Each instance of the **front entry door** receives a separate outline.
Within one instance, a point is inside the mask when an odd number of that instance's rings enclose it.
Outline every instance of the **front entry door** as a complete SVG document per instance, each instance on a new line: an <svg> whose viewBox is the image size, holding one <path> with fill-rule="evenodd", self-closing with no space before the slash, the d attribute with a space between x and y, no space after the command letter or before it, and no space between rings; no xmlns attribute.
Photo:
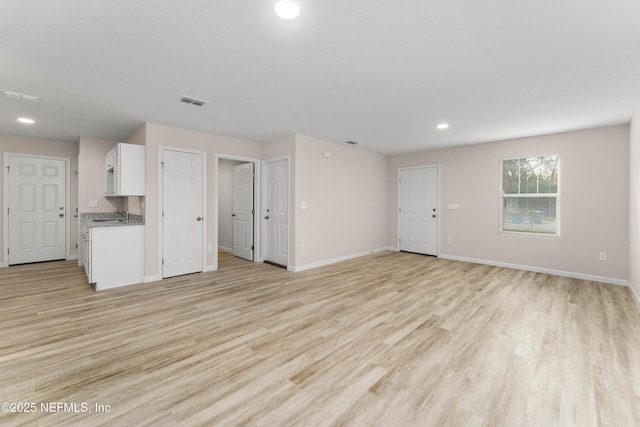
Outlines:
<svg viewBox="0 0 640 427"><path fill-rule="evenodd" d="M253 261L254 247L254 173L253 162L239 165L233 167L233 204L232 208L233 230L233 255L252 261Z"/></svg>
<svg viewBox="0 0 640 427"><path fill-rule="evenodd" d="M267 193L267 199L265 211L265 217L267 224L265 261L287 267L288 263L289 231L288 219L289 203L289 171L288 160L284 159L278 161L266 163Z"/></svg>
<svg viewBox="0 0 640 427"><path fill-rule="evenodd" d="M203 271L203 154L197 153L176 151L165 149L162 152L162 220L163 224L162 261L162 274L163 278Z"/></svg>
<svg viewBox="0 0 640 427"><path fill-rule="evenodd" d="M399 250L404 251L429 255L437 255L438 229L438 170L436 166L411 169L401 169L399 175Z"/></svg>
<svg viewBox="0 0 640 427"><path fill-rule="evenodd" d="M67 172L65 160L9 156L8 163L9 205L8 226L9 232L8 265L66 259L66 226L67 222L66 189Z"/></svg>

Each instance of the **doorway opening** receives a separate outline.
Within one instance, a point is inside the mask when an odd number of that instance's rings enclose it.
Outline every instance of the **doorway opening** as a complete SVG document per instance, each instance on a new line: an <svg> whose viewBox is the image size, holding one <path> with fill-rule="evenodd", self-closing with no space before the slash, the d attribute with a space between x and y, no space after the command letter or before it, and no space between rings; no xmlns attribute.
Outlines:
<svg viewBox="0 0 640 427"><path fill-rule="evenodd" d="M216 154L215 184L217 189L215 194L214 209L217 214L217 220L215 224L215 244L208 243L208 251L214 258L214 269L218 269L220 259L228 259L222 255L229 254L241 259L256 262L261 261L260 248L259 218L260 192L260 163L258 159L230 155Z"/></svg>

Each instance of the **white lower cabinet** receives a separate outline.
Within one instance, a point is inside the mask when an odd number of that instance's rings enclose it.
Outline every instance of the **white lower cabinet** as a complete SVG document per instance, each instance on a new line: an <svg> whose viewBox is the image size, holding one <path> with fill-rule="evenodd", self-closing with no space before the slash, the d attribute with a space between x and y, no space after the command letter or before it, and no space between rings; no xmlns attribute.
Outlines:
<svg viewBox="0 0 640 427"><path fill-rule="evenodd" d="M96 291L130 284L144 282L144 225L129 225L127 226L105 227L97 227L89 228L86 232L83 227L83 261L86 274L90 283L94 284Z"/></svg>

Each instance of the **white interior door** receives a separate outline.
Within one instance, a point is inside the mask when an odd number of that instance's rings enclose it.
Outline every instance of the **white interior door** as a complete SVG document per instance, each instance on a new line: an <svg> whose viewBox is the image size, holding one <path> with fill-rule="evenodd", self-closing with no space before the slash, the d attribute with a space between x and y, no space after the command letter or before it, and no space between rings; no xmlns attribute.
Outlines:
<svg viewBox="0 0 640 427"><path fill-rule="evenodd" d="M162 272L163 278L203 271L203 160L203 155L198 153L176 151L164 149L162 153L162 226L163 233L162 252Z"/></svg>
<svg viewBox="0 0 640 427"><path fill-rule="evenodd" d="M399 175L399 250L429 255L437 255L438 227L438 170L436 166L412 169L401 169Z"/></svg>
<svg viewBox="0 0 640 427"><path fill-rule="evenodd" d="M64 160L15 156L9 156L9 170L8 177L9 205L8 226L9 232L8 265L64 259L66 258L66 217L67 213L66 198L66 164Z"/></svg>
<svg viewBox="0 0 640 427"><path fill-rule="evenodd" d="M253 261L254 248L254 231L253 227L254 217L254 166L252 162L239 165L233 167L233 211L232 215L233 219L233 255L252 261Z"/></svg>
<svg viewBox="0 0 640 427"><path fill-rule="evenodd" d="M288 159L266 163L267 193L265 212L265 218L267 227L266 236L266 251L264 260L273 263L284 266L288 266L289 230L288 220L289 206L289 172Z"/></svg>

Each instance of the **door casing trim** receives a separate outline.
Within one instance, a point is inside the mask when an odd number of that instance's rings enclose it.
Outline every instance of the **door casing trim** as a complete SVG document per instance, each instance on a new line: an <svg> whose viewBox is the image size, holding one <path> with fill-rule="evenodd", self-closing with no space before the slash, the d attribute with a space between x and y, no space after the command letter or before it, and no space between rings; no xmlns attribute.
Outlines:
<svg viewBox="0 0 640 427"><path fill-rule="evenodd" d="M253 163L254 167L254 225L254 249L253 262L262 262L261 243L261 235L259 207L261 206L261 193L259 190L261 187L261 160L256 158L220 153L215 153L214 172L214 214L214 233L215 241L212 242L212 255L213 265L207 266L206 271L213 271L218 270L219 224L219 192L217 187L219 182L219 160L230 160L248 163Z"/></svg>

